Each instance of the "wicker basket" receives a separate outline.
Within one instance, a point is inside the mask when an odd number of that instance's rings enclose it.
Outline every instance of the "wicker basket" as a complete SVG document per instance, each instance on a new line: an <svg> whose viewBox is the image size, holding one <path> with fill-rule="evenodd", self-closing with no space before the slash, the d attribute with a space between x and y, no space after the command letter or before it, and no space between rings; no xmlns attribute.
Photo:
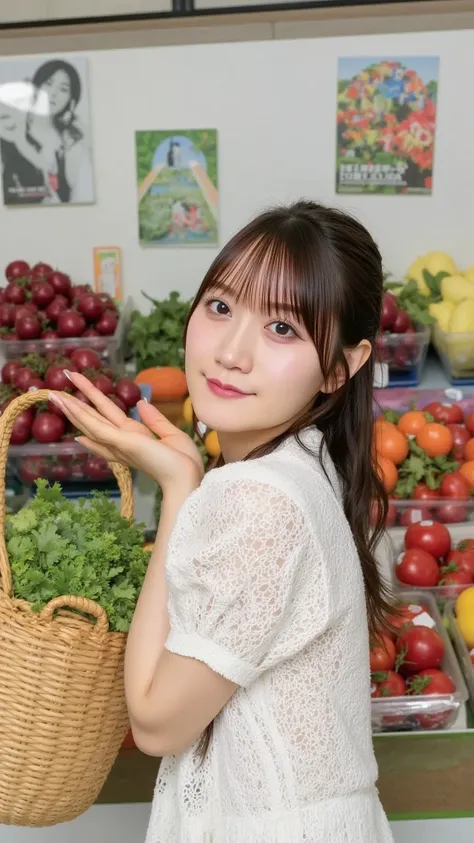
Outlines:
<svg viewBox="0 0 474 843"><path fill-rule="evenodd" d="M104 609L90 600L69 595L54 599L40 613L34 612L26 601L16 600L12 595L12 580L3 531L5 519L5 475L8 446L13 424L20 413L35 403L47 400L48 392L42 390L16 398L6 409L0 422L0 823L27 826L47 826L74 819L93 804L105 781L119 750L128 726L123 681L123 664L126 634L108 631L108 619ZM121 514L129 519L133 516L133 490L129 471L119 464L112 464L112 468L121 492ZM78 609L90 615L90 620L73 613L70 609Z"/></svg>

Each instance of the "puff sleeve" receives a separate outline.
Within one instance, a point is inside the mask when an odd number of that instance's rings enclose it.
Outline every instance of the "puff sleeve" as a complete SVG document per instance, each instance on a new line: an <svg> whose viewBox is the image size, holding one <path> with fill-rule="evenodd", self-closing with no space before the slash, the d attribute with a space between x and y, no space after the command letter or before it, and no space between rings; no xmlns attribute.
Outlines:
<svg viewBox="0 0 474 843"><path fill-rule="evenodd" d="M212 669L240 686L248 686L267 670L297 652L323 631L327 621L327 597L324 576L319 576L312 538L301 509L285 492L269 483L250 477L211 483L200 489L178 521L170 544L167 565L168 575L170 631L165 647L171 652L203 661Z"/></svg>

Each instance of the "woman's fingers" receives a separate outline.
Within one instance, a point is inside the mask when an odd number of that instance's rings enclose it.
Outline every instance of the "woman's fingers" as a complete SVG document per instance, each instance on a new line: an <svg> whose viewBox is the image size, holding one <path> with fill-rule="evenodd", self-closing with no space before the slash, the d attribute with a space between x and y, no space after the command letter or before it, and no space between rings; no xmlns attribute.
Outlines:
<svg viewBox="0 0 474 843"><path fill-rule="evenodd" d="M108 462L121 462L116 453L115 453L106 447L90 439L86 436L80 436L75 438L83 447L101 457Z"/></svg>
<svg viewBox="0 0 474 843"><path fill-rule="evenodd" d="M148 429L152 431L161 438L182 433L182 431L171 422L158 410L154 406L141 399L137 404L137 408L141 419Z"/></svg>
<svg viewBox="0 0 474 843"><path fill-rule="evenodd" d="M92 408L85 405L71 397L56 393L50 393L50 400L59 407L71 422L80 430L92 439L112 444L114 435L119 429Z"/></svg>
<svg viewBox="0 0 474 843"><path fill-rule="evenodd" d="M67 376L76 387L88 398L101 414L119 428L127 418L125 413L99 390L82 374L67 371Z"/></svg>

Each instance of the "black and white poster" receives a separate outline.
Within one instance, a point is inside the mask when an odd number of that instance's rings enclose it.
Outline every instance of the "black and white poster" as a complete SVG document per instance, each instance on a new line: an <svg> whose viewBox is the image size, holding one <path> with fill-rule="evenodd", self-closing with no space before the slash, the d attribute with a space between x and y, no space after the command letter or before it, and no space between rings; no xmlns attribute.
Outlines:
<svg viewBox="0 0 474 843"><path fill-rule="evenodd" d="M43 57L21 59L5 59L0 61L0 155L2 170L3 201L6 206L40 204L93 204L95 197L90 130L89 97L86 60L80 57L54 58Z"/></svg>

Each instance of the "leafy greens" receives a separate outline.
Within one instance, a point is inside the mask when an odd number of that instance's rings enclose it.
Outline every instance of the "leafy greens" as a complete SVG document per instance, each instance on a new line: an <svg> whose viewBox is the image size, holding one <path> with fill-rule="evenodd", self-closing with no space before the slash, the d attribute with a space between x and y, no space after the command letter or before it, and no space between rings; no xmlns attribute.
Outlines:
<svg viewBox="0 0 474 843"><path fill-rule="evenodd" d="M104 494L94 493L92 498L73 502L64 497L59 483L49 486L46 480L38 479L36 497L17 513L6 518L5 536L12 573L14 597L29 601L35 611L39 611L54 597L70 594L89 598L102 606L108 614L110 630L126 632L129 628L136 603L145 575L150 554L143 550L143 527L127 520L121 516L114 502Z"/></svg>

